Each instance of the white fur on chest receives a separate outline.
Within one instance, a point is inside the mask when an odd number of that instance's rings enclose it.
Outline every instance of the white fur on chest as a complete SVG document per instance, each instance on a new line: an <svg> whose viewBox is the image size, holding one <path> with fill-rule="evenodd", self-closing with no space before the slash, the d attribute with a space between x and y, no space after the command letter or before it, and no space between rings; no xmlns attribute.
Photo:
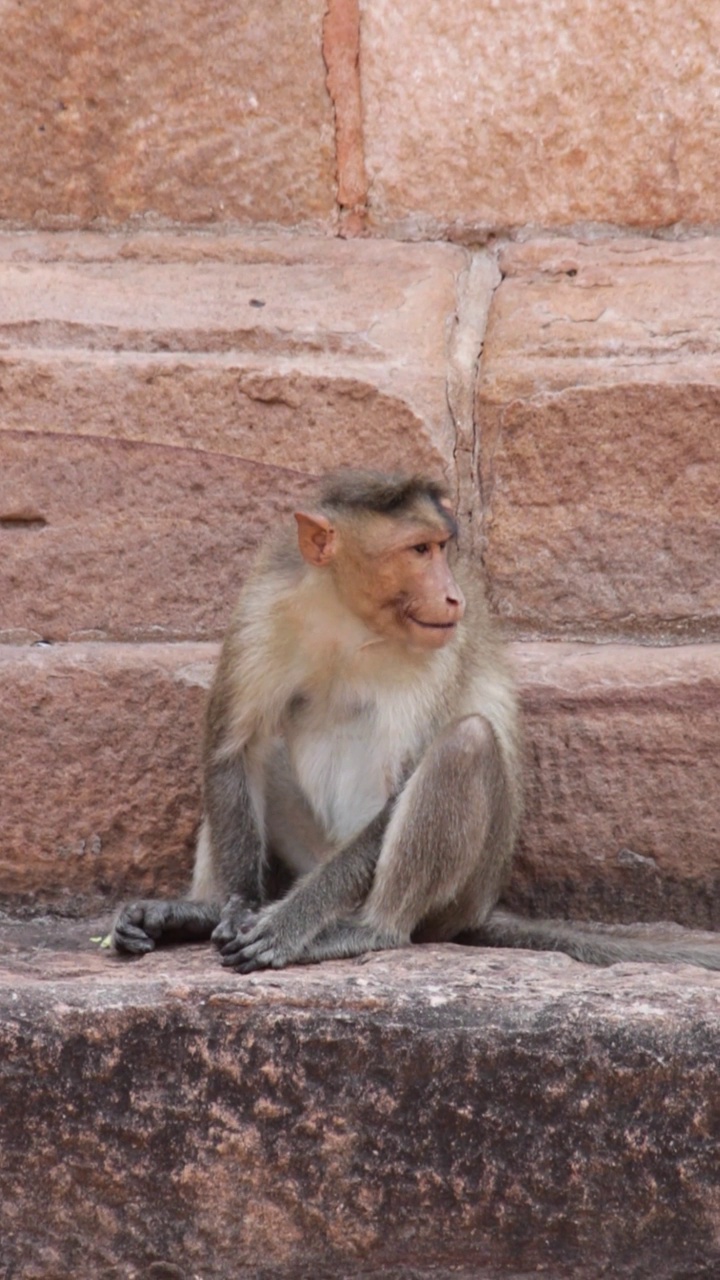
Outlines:
<svg viewBox="0 0 720 1280"><path fill-rule="evenodd" d="M417 699L406 689L401 693L384 690L381 698L371 689L343 687L315 704L310 700L294 712L284 735L296 778L310 806L331 840L344 843L359 833L382 810L395 788L408 761L415 758L419 750L422 719L418 714Z"/></svg>

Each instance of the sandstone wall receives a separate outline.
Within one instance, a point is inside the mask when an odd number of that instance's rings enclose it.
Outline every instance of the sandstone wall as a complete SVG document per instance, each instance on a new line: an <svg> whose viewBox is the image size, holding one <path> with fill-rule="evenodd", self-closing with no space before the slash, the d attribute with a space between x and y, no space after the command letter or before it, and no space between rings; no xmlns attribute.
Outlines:
<svg viewBox="0 0 720 1280"><path fill-rule="evenodd" d="M0 891L8 901L72 909L129 895L176 892L186 884L200 807L198 750L205 693L221 636L256 545L270 524L284 517L326 466L347 463L444 471L458 504L464 541L484 564L494 605L515 645L527 726L528 807L511 897L522 908L618 919L672 917L687 923L717 925L720 643L717 403L720 259L715 241L540 240L472 253L458 246L288 235L104 234L73 232L0 235L0 718L6 750L0 757L4 820Z"/></svg>
<svg viewBox="0 0 720 1280"><path fill-rule="evenodd" d="M537 0L459 0L450 6L438 0L235 0L211 9L197 0L142 4L56 0L52 3L2 1L3 53L0 68L0 222L40 228L157 223L307 226L320 232L369 230L382 236L475 238L500 229L605 224L645 229L717 225L720 166L719 66L720 10L702 0L632 0Z"/></svg>
<svg viewBox="0 0 720 1280"><path fill-rule="evenodd" d="M343 463L438 470L448 477L468 545L486 570L493 604L516 648L528 723L528 808L513 895L524 907L614 916L671 914L690 923L716 923L718 871L716 700L720 683L720 435L720 250L717 236L720 16L698 0L675 0L661 10L649 0L417 3L406 0L235 0L211 11L194 0L136 6L68 0L4 4L0 94L0 653L5 822L0 893L15 901L66 905L183 885L200 804L196 747L207 674L250 559L266 528L302 498L320 470Z"/></svg>
<svg viewBox="0 0 720 1280"><path fill-rule="evenodd" d="M3 49L0 88L0 218L35 227L86 226L143 219L198 224L227 221L328 225L334 210L333 119L321 50L323 0L294 0L290 3L236 0L210 7L201 0L150 0L140 5L124 0L87 4L85 0L32 1L24 6L2 0Z"/></svg>

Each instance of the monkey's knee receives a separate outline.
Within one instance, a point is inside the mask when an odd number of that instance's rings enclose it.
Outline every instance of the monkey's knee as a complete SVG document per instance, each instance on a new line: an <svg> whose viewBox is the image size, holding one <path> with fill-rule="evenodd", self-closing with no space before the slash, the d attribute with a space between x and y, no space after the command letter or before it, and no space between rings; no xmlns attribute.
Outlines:
<svg viewBox="0 0 720 1280"><path fill-rule="evenodd" d="M472 763L497 754L497 739L490 723L483 715L475 713L464 717L454 722L442 733L437 741L437 746L441 764L445 762L451 764L453 759L460 762L466 761Z"/></svg>
<svg viewBox="0 0 720 1280"><path fill-rule="evenodd" d="M478 897L495 899L495 853L489 849L488 837L495 821L502 776L499 748L490 722L481 714L473 714L453 722L435 740L399 800L388 827L364 915L365 922L376 927L394 927L413 935L426 920L444 921L443 934L448 936L477 918ZM480 890L487 879L487 894Z"/></svg>

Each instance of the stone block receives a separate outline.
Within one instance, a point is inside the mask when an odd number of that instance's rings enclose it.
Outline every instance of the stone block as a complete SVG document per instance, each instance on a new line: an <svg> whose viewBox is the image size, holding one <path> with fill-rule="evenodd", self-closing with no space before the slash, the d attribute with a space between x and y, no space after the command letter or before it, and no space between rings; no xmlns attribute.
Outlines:
<svg viewBox="0 0 720 1280"><path fill-rule="evenodd" d="M0 521L0 544L6 553L0 561L0 639L23 642L35 640L210 638L222 635L261 536L292 509L309 505L308 477L286 469L203 451L114 440L0 431L0 493L4 499Z"/></svg>
<svg viewBox="0 0 720 1280"><path fill-rule="evenodd" d="M76 235L0 236L0 537L3 547L0 634L60 640L88 632L109 638L203 638L221 635L249 555L270 523L307 493L311 479L330 467L351 464L445 472L454 484L454 424L448 404L447 373L455 314L467 267L466 253L451 247L328 241L298 237L108 236ZM486 307L491 290L489 277L482 291Z"/></svg>
<svg viewBox="0 0 720 1280"><path fill-rule="evenodd" d="M534 956L434 946L242 978L222 972L209 946L184 948L125 963L89 942L96 924L85 922L68 939L47 925L0 928L0 1247L6 1272L32 1280L98 1275L114 1280L320 1280L523 1280L542 1275L558 1280L714 1279L720 1266L720 1210L717 1191L717 1063L720 1052L720 976L687 968L625 965L594 972L558 955Z"/></svg>
<svg viewBox="0 0 720 1280"><path fill-rule="evenodd" d="M720 646L697 646L652 650L622 646L559 645L515 646L527 740L527 796L522 838L508 896L511 905L529 913L618 921L672 919L697 927L720 927L719 836L716 799L720 791L717 708L720 691ZM194 832L200 816L200 745L205 696L217 654L216 644L88 645L0 647L0 720L5 749L0 756L0 786L4 816L0 879L5 903L70 912L132 896L183 893L191 871Z"/></svg>
<svg viewBox="0 0 720 1280"><path fill-rule="evenodd" d="M720 13L700 0L672 0L660 10L647 0L628 6L621 0L577 0L500 3L496 0L460 0L450 6L437 0L424 4L421 16L412 0L367 0L362 4L361 64L371 224L386 234L476 236L488 230L525 226L570 227L585 221L643 228L716 223L720 121L716 108L718 81L716 51L720 38Z"/></svg>
<svg viewBox="0 0 720 1280"><path fill-rule="evenodd" d="M558 240L506 247L499 258L504 280L494 295L477 387L476 408L486 545L485 559L496 607L516 635L543 637L707 641L720 639L720 592L717 568L720 563L720 435L716 429L720 404L720 244L710 239L675 244L632 240L581 242Z"/></svg>
<svg viewBox="0 0 720 1280"><path fill-rule="evenodd" d="M83 907L140 893L177 894L185 891L191 874L195 832L200 816L200 747L205 701L217 651L214 645L92 645L0 647L1 792L3 797L3 839L0 851L1 900L37 910L51 908L77 914Z"/></svg>
<svg viewBox="0 0 720 1280"><path fill-rule="evenodd" d="M702 645L652 649L625 645L528 644L515 646L527 739L527 794L525 822L508 899L513 906L536 915L562 915L614 921L672 919L701 928L720 928L720 822L717 799L720 794L720 731L717 711L720 695L720 645Z"/></svg>
<svg viewBox="0 0 720 1280"><path fill-rule="evenodd" d="M330 230L335 207L334 121L322 55L323 0L293 0L292 4L249 2L209 6L198 0L137 4L124 0L89 5L81 0L6 6L3 15L3 66L0 81L0 218L33 227L104 226L143 222L309 225Z"/></svg>

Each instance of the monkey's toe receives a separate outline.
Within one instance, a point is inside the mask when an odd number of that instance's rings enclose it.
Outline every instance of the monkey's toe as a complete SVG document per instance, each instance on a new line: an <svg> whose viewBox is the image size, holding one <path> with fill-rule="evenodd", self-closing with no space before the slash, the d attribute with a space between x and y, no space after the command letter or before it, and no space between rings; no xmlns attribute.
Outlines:
<svg viewBox="0 0 720 1280"><path fill-rule="evenodd" d="M267 938L249 945L246 939L236 939L221 949L221 963L223 967L235 969L238 973L248 973L271 967L283 967L283 963L276 954L272 945Z"/></svg>
<svg viewBox="0 0 720 1280"><path fill-rule="evenodd" d="M247 943L247 938L236 935L221 945L218 943L223 963L226 959L230 961L242 954Z"/></svg>

